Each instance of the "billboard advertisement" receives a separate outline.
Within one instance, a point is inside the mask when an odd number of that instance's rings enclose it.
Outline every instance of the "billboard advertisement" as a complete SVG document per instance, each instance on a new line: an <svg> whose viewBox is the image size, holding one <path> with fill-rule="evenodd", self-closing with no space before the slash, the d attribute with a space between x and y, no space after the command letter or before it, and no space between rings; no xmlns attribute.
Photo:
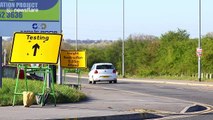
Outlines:
<svg viewBox="0 0 213 120"><path fill-rule="evenodd" d="M61 0L1 0L0 3L0 36L13 36L14 31L15 32L28 32L33 33L31 32L50 33L60 33L61 31L60 18L61 20Z"/></svg>

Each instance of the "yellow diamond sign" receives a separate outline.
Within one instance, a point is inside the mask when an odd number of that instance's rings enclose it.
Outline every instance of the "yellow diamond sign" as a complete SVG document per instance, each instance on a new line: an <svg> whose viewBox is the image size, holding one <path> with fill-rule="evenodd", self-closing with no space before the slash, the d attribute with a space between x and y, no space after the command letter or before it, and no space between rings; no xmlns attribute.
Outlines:
<svg viewBox="0 0 213 120"><path fill-rule="evenodd" d="M11 53L11 57L10 62L13 63L44 63L55 64L58 62L58 58L61 44L62 39L62 35L60 34L42 33L20 33L18 32L14 34L13 40L13 44Z"/></svg>

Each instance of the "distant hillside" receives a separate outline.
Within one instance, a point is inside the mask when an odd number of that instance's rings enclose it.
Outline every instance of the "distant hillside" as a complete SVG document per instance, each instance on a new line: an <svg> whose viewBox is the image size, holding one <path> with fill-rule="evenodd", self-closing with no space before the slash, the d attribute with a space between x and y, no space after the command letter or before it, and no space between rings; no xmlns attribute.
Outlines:
<svg viewBox="0 0 213 120"><path fill-rule="evenodd" d="M106 43L111 43L114 41L112 40L78 40L78 44L93 44ZM75 44L76 42L76 40L66 39L65 41L66 43Z"/></svg>

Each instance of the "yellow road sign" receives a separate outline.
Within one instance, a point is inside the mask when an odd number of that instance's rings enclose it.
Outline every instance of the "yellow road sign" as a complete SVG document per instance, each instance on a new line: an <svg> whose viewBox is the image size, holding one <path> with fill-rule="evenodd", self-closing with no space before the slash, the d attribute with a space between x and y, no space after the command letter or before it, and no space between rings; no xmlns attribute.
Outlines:
<svg viewBox="0 0 213 120"><path fill-rule="evenodd" d="M65 68L85 68L87 67L86 56L85 51L76 51L66 50L62 50L61 53L60 58L61 66Z"/></svg>
<svg viewBox="0 0 213 120"><path fill-rule="evenodd" d="M11 53L11 57L10 62L13 63L46 63L55 64L58 62L58 58L61 44L62 39L62 35L60 34L41 33L20 33L18 32L14 34L13 40L13 44Z"/></svg>

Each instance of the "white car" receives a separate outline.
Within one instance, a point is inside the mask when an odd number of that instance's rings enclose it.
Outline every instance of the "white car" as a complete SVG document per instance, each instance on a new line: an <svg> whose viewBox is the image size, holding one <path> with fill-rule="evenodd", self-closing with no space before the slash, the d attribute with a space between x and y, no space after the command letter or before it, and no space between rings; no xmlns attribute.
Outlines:
<svg viewBox="0 0 213 120"><path fill-rule="evenodd" d="M107 81L109 81L109 83L113 83L111 82L117 83L117 77L116 70L113 64L111 63L95 63L92 67L90 72L89 73L89 84L92 84L90 83L96 84L96 82Z"/></svg>

